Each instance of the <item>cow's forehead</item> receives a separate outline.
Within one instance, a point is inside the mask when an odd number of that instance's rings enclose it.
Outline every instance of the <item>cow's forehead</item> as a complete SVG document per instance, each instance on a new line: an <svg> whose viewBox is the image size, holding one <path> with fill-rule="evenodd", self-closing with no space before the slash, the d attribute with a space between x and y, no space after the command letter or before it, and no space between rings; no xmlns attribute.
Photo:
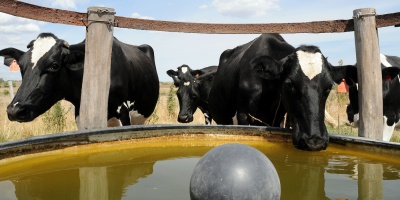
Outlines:
<svg viewBox="0 0 400 200"><path fill-rule="evenodd" d="M39 37L34 41L33 46L31 57L31 61L33 64L32 69L34 69L39 59L53 47L56 43L56 42L55 38L51 37Z"/></svg>
<svg viewBox="0 0 400 200"><path fill-rule="evenodd" d="M311 53L313 52L307 52L300 50L296 52L300 67L303 72L310 80L314 78L314 77L322 72L323 65L322 54L319 52Z"/></svg>
<svg viewBox="0 0 400 200"><path fill-rule="evenodd" d="M181 67L181 68L182 73L186 74L184 73L188 72L188 67Z"/></svg>

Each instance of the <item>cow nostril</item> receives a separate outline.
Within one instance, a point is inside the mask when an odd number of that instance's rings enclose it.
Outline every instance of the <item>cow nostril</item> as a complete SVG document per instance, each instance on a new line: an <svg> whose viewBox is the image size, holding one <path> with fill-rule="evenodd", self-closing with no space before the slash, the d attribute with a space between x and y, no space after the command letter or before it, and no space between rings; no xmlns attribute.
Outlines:
<svg viewBox="0 0 400 200"><path fill-rule="evenodd" d="M186 121L188 119L188 115L179 115L178 118L179 121Z"/></svg>

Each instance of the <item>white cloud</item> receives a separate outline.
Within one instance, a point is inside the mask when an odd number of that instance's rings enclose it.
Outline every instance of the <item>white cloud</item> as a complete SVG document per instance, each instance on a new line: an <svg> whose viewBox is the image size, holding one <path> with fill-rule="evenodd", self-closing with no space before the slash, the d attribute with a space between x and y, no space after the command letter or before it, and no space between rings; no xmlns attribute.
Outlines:
<svg viewBox="0 0 400 200"><path fill-rule="evenodd" d="M154 20L154 18L153 17L143 16L138 13L136 13L136 12L132 14L131 17L141 19L147 19Z"/></svg>
<svg viewBox="0 0 400 200"><path fill-rule="evenodd" d="M200 9L207 9L208 7L208 5L206 4L202 4L204 5L200 5L199 8Z"/></svg>
<svg viewBox="0 0 400 200"><path fill-rule="evenodd" d="M73 8L71 9L76 9L76 3L74 3L78 0L52 0L52 4L50 4L54 7L58 7L58 6L63 9L68 9Z"/></svg>
<svg viewBox="0 0 400 200"><path fill-rule="evenodd" d="M237 17L244 17L244 18L256 16L257 17L266 15L268 10L275 9L279 9L279 4L278 6L277 0L213 0L212 5L217 8L217 11L224 15L227 15Z"/></svg>
<svg viewBox="0 0 400 200"><path fill-rule="evenodd" d="M3 13L0 12L0 25L11 25L23 23L31 23L35 22L34 20L18 17L11 15Z"/></svg>
<svg viewBox="0 0 400 200"><path fill-rule="evenodd" d="M5 33L12 33L33 32L40 32L40 29L39 24L44 24L37 21L32 20L19 17L17 17L3 13L0 13L0 34Z"/></svg>
<svg viewBox="0 0 400 200"><path fill-rule="evenodd" d="M37 24L29 23L28 24L14 25L12 25L0 26L0 33L8 33L25 32L39 32L40 30L39 26Z"/></svg>
<svg viewBox="0 0 400 200"><path fill-rule="evenodd" d="M83 4L88 2L90 0L22 0L22 1L30 4L41 5L39 6L58 8L68 10L76 10L77 8L77 4ZM51 6L48 5L50 4Z"/></svg>

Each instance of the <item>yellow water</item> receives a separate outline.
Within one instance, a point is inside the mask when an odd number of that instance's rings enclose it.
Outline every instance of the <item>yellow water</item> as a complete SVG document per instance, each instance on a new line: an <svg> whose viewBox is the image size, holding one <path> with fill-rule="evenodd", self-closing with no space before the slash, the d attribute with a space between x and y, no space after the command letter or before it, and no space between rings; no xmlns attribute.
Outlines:
<svg viewBox="0 0 400 200"><path fill-rule="evenodd" d="M57 200L70 199L75 200L100 199L189 199L189 185L192 172L199 158L211 149L219 145L235 142L250 145L261 151L270 159L277 169L281 183L282 199L368 199L400 199L400 160L398 156L388 156L358 151L331 144L326 151L316 152L306 152L295 149L291 143L281 143L268 142L263 139L249 139L243 138L239 141L232 139L215 140L186 137L165 137L94 144L74 147L53 151L22 156L0 160L0 200L17 199L22 200L39 199Z"/></svg>

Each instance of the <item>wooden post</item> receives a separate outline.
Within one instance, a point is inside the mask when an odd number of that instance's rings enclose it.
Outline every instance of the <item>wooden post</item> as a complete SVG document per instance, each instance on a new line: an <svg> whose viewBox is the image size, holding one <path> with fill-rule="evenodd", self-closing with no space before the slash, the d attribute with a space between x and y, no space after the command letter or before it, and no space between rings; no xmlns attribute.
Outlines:
<svg viewBox="0 0 400 200"><path fill-rule="evenodd" d="M383 128L383 122L382 83L380 59L379 53L380 55L375 17L375 9L371 8L366 8L362 9L358 9L353 11L356 52L358 72L358 84L360 123L358 131L358 136L382 140L383 136L382 132Z"/></svg>
<svg viewBox="0 0 400 200"><path fill-rule="evenodd" d="M91 199L102 200L108 200L109 198L109 189L107 173L107 167L81 167L83 168L79 168L79 177L80 183L79 188L80 186L79 194L80 200L87 200Z"/></svg>
<svg viewBox="0 0 400 200"><path fill-rule="evenodd" d="M358 199L382 199L383 195L382 181L383 179L383 168L382 164L378 164L362 163L363 164L358 164Z"/></svg>
<svg viewBox="0 0 400 200"><path fill-rule="evenodd" d="M11 102L12 101L14 97L14 93L12 81L8 81L10 93Z"/></svg>
<svg viewBox="0 0 400 200"><path fill-rule="evenodd" d="M114 17L115 12L113 8L93 7L88 7L88 23L86 39L84 69L80 109L79 123L78 125L79 129L90 129L107 127L107 119L108 99L110 83L111 54L112 50Z"/></svg>

